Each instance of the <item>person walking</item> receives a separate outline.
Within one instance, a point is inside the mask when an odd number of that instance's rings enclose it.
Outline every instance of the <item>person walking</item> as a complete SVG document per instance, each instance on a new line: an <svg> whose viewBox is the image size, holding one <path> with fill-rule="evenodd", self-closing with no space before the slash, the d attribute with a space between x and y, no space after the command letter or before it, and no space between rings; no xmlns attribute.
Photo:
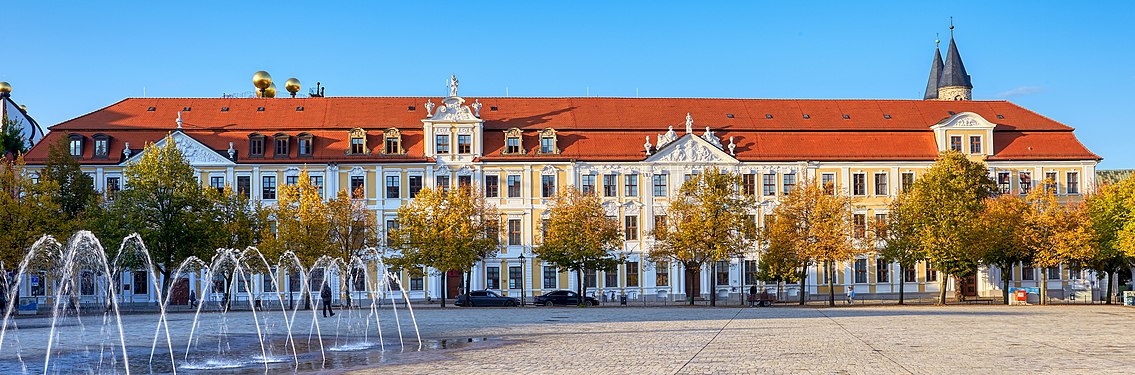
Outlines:
<svg viewBox="0 0 1135 375"><path fill-rule="evenodd" d="M196 309L197 305L197 299L195 291L193 288L190 288L188 298L190 305L192 309Z"/></svg>
<svg viewBox="0 0 1135 375"><path fill-rule="evenodd" d="M849 305L854 303L855 293L854 286L849 286L847 290L847 302Z"/></svg>
<svg viewBox="0 0 1135 375"><path fill-rule="evenodd" d="M327 318L329 314L332 318L335 314L331 309L332 299L332 293L331 289L328 284L324 284L323 288L321 292L321 298L323 305L323 316Z"/></svg>
<svg viewBox="0 0 1135 375"><path fill-rule="evenodd" d="M757 296L758 290L756 285L755 284L750 286L749 291L749 307L754 307L757 301Z"/></svg>

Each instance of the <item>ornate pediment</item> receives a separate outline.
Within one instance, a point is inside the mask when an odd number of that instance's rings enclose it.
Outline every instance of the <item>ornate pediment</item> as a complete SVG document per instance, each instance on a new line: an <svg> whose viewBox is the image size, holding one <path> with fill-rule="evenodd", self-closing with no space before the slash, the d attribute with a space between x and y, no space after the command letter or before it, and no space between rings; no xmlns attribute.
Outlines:
<svg viewBox="0 0 1135 375"><path fill-rule="evenodd" d="M956 113L932 126L931 129L962 128L969 129L993 129L996 125L977 114L972 112L963 112L959 113Z"/></svg>
<svg viewBox="0 0 1135 375"><path fill-rule="evenodd" d="M705 139L691 133L684 135L675 141L667 144L659 149L645 161L652 162L698 163L736 163L737 160L716 146Z"/></svg>
<svg viewBox="0 0 1135 375"><path fill-rule="evenodd" d="M214 150L193 138L180 131L176 131L154 143L152 147L160 147L164 146L165 142L172 140L176 147L193 167L203 167L234 166L236 163ZM145 151L135 154L125 161L126 164L132 164L142 157Z"/></svg>

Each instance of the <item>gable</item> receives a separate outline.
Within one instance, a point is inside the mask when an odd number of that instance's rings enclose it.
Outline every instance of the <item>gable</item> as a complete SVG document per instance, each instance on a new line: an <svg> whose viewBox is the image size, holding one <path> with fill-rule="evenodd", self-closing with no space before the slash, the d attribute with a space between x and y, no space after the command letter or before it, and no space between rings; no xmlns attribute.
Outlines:
<svg viewBox="0 0 1135 375"><path fill-rule="evenodd" d="M666 144L644 161L650 162L673 163L738 163L738 160L728 154L702 138L691 133L682 136L676 140Z"/></svg>
<svg viewBox="0 0 1135 375"><path fill-rule="evenodd" d="M154 143L153 146L160 147L164 145L168 140L172 139L179 150L192 166L197 167L209 167L232 166L237 164L202 143L180 131L176 131ZM139 153L132 156L124 162L131 165L141 158L143 153Z"/></svg>

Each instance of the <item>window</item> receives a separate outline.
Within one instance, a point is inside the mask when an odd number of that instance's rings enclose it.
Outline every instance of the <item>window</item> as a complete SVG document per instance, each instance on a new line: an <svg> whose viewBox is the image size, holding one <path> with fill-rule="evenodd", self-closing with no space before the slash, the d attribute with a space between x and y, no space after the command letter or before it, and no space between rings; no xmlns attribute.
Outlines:
<svg viewBox="0 0 1135 375"><path fill-rule="evenodd" d="M424 276L411 276L409 282L410 280L410 291L420 291L424 290ZM360 288L356 290L364 290Z"/></svg>
<svg viewBox="0 0 1135 375"><path fill-rule="evenodd" d="M289 136L285 134L278 134L273 138L275 139L274 156L280 158L285 158L289 156Z"/></svg>
<svg viewBox="0 0 1135 375"><path fill-rule="evenodd" d="M414 198L419 193L423 186L422 176L408 176L409 194L410 198Z"/></svg>
<svg viewBox="0 0 1135 375"><path fill-rule="evenodd" d="M120 177L106 177L106 187L105 191L108 199L113 200L121 188Z"/></svg>
<svg viewBox="0 0 1135 375"><path fill-rule="evenodd" d="M541 153L548 154L555 153L555 139L551 137L541 137L540 142L540 147Z"/></svg>
<svg viewBox="0 0 1135 375"><path fill-rule="evenodd" d="M390 155L405 154L405 150L401 148L401 137L400 130L391 127L384 132L384 153Z"/></svg>
<svg viewBox="0 0 1135 375"><path fill-rule="evenodd" d="M285 185L288 186L293 186L297 185L298 181L298 176L286 176L285 179Z"/></svg>
<svg viewBox="0 0 1135 375"><path fill-rule="evenodd" d="M829 195L834 194L835 188L835 173L825 173L821 175L821 180L822 188L824 189L825 193Z"/></svg>
<svg viewBox="0 0 1135 375"><path fill-rule="evenodd" d="M1066 194L1079 194L1079 176L1078 172L1067 172L1066 177Z"/></svg>
<svg viewBox="0 0 1135 375"><path fill-rule="evenodd" d="M500 267L491 266L486 268L486 289L500 289Z"/></svg>
<svg viewBox="0 0 1135 375"><path fill-rule="evenodd" d="M744 271L744 284L748 285L751 284L756 284L760 281L758 280L759 270L759 260L745 260L744 263L745 270Z"/></svg>
<svg viewBox="0 0 1135 375"><path fill-rule="evenodd" d="M272 176L262 176L262 199L276 199L276 177Z"/></svg>
<svg viewBox="0 0 1135 375"><path fill-rule="evenodd" d="M308 157L312 156L313 136L308 133L301 133L298 137L298 155L302 157Z"/></svg>
<svg viewBox="0 0 1135 375"><path fill-rule="evenodd" d="M926 282L936 282L938 279L938 271L933 268L932 263L926 261L925 265L926 271Z"/></svg>
<svg viewBox="0 0 1135 375"><path fill-rule="evenodd" d="M101 134L94 135L94 145L95 143L94 156L96 158L107 158L109 154L109 136Z"/></svg>
<svg viewBox="0 0 1135 375"><path fill-rule="evenodd" d="M507 189L507 196L510 198L519 198L521 195L521 184L519 175L509 175L506 177Z"/></svg>
<svg viewBox="0 0 1135 375"><path fill-rule="evenodd" d="M751 196L755 195L755 174L742 174L742 193L745 195Z"/></svg>
<svg viewBox="0 0 1135 375"><path fill-rule="evenodd" d="M324 185L323 180L323 176L309 176L309 180L310 184L318 190L321 198L323 197L323 187Z"/></svg>
<svg viewBox="0 0 1135 375"><path fill-rule="evenodd" d="M950 139L950 150L960 152L962 152L962 137L960 136L951 136Z"/></svg>
<svg viewBox="0 0 1135 375"><path fill-rule="evenodd" d="M765 196L776 196L776 174L764 174L762 177L762 194Z"/></svg>
<svg viewBox="0 0 1135 375"><path fill-rule="evenodd" d="M1045 187L1046 191L1053 194L1057 194L1057 172L1045 172Z"/></svg>
<svg viewBox="0 0 1135 375"><path fill-rule="evenodd" d="M483 178L485 178L484 189L485 197L490 198L495 198L499 197L499 176L495 175L487 175Z"/></svg>
<svg viewBox="0 0 1135 375"><path fill-rule="evenodd" d="M595 193L595 175L590 174L586 174L581 176L581 190L582 194L586 195L590 195Z"/></svg>
<svg viewBox="0 0 1135 375"><path fill-rule="evenodd" d="M444 175L435 176L435 187L441 191L444 192L448 191L450 187L450 180L449 176Z"/></svg>
<svg viewBox="0 0 1135 375"><path fill-rule="evenodd" d="M1031 281L1035 280L1035 268L1031 266L1023 266L1022 269L1022 281Z"/></svg>
<svg viewBox="0 0 1135 375"><path fill-rule="evenodd" d="M729 285L729 261L716 261L716 267L715 279L716 285L722 286L723 285Z"/></svg>
<svg viewBox="0 0 1135 375"><path fill-rule="evenodd" d="M458 178L458 187L461 188L470 188L472 183L471 180L472 176L468 175L459 175Z"/></svg>
<svg viewBox="0 0 1135 375"><path fill-rule="evenodd" d="M249 157L263 157L265 152L264 147L264 136L255 133L249 136Z"/></svg>
<svg viewBox="0 0 1135 375"><path fill-rule="evenodd" d="M237 181L236 186L238 194L245 198L249 198L251 189L250 187L251 183L251 176L237 176Z"/></svg>
<svg viewBox="0 0 1135 375"><path fill-rule="evenodd" d="M658 197L662 197L666 196L668 175L664 174L654 174L653 177L653 196Z"/></svg>
<svg viewBox="0 0 1135 375"><path fill-rule="evenodd" d="M364 176L350 176L350 191L351 197L356 199L361 198L365 196L365 183Z"/></svg>
<svg viewBox="0 0 1135 375"><path fill-rule="evenodd" d="M391 199L395 199L400 197L400 180L399 176L385 176L386 184L386 198Z"/></svg>
<svg viewBox="0 0 1135 375"><path fill-rule="evenodd" d="M1019 174L1019 181L1018 185L1021 195L1025 195L1029 193L1031 189L1031 173L1026 171L1020 171Z"/></svg>
<svg viewBox="0 0 1135 375"><path fill-rule="evenodd" d="M522 282L522 274L520 266L508 266L508 285L509 289L517 289L521 288Z"/></svg>
<svg viewBox="0 0 1135 375"><path fill-rule="evenodd" d="M521 245L521 219L508 219L508 245Z"/></svg>
<svg viewBox="0 0 1135 375"><path fill-rule="evenodd" d="M389 246L394 232L398 229L398 224L396 220L386 220L385 227L386 232L385 241L385 245Z"/></svg>
<svg viewBox="0 0 1135 375"><path fill-rule="evenodd" d="M597 287L597 271L594 269L586 269L584 272L584 288L593 288Z"/></svg>
<svg viewBox="0 0 1135 375"><path fill-rule="evenodd" d="M78 135L71 135L69 145L70 155L74 157L82 157L82 136Z"/></svg>
<svg viewBox="0 0 1135 375"><path fill-rule="evenodd" d="M982 154L982 142L980 136L969 136L970 146L970 154Z"/></svg>
<svg viewBox="0 0 1135 375"><path fill-rule="evenodd" d="M471 143L472 135L458 135L457 140L457 150L459 154L471 154Z"/></svg>
<svg viewBox="0 0 1135 375"><path fill-rule="evenodd" d="M864 238L866 229L866 214L853 214L853 234L854 238Z"/></svg>
<svg viewBox="0 0 1135 375"><path fill-rule="evenodd" d="M543 280L542 287L546 289L554 289L558 287L558 273L556 267L552 266L543 266Z"/></svg>
<svg viewBox="0 0 1135 375"><path fill-rule="evenodd" d="M901 189L905 192L912 188L915 178L915 174L912 172L902 172L900 176L901 176Z"/></svg>
<svg viewBox="0 0 1135 375"><path fill-rule="evenodd" d="M876 258L876 283L885 283L889 282L889 278L890 264L881 258Z"/></svg>
<svg viewBox="0 0 1135 375"><path fill-rule="evenodd" d="M541 175L541 191L542 197L554 197L556 188L555 176L553 175Z"/></svg>
<svg viewBox="0 0 1135 375"><path fill-rule="evenodd" d="M449 135L435 135L436 143L436 154L447 154L450 152L450 148Z"/></svg>
<svg viewBox="0 0 1135 375"><path fill-rule="evenodd" d="M854 262L854 283L860 284L863 283L867 283L867 259L856 259Z"/></svg>
<svg viewBox="0 0 1135 375"><path fill-rule="evenodd" d="M875 195L885 196L889 194L888 181L888 177L886 173L874 173L875 191Z"/></svg>
<svg viewBox="0 0 1135 375"><path fill-rule="evenodd" d="M626 240L638 240L638 216L634 215L625 215L624 231Z"/></svg>
<svg viewBox="0 0 1135 375"><path fill-rule="evenodd" d="M782 181L782 193L785 195L789 194L795 187L797 182L796 174L793 173L783 174Z"/></svg>
<svg viewBox="0 0 1135 375"><path fill-rule="evenodd" d="M853 173L852 176L852 195L857 195L861 196L866 194L865 191L865 173Z"/></svg>
<svg viewBox="0 0 1135 375"><path fill-rule="evenodd" d="M660 262L655 264L655 286L669 286L669 270L668 263L664 262Z"/></svg>
<svg viewBox="0 0 1135 375"><path fill-rule="evenodd" d="M626 174L625 177L625 197L634 197L638 195L638 175L634 174Z"/></svg>
<svg viewBox="0 0 1135 375"><path fill-rule="evenodd" d="M878 237L886 237L887 219L887 213L875 213L875 220L873 224L875 232Z"/></svg>
<svg viewBox="0 0 1135 375"><path fill-rule="evenodd" d="M1047 279L1050 280L1061 280L1060 269L1059 267L1049 267L1046 269L1047 273Z"/></svg>
<svg viewBox="0 0 1135 375"><path fill-rule="evenodd" d="M505 154L524 154L525 152L522 146L521 137L522 133L520 129L516 128L511 128L505 132L505 147L502 153Z"/></svg>
<svg viewBox="0 0 1135 375"><path fill-rule="evenodd" d="M613 174L603 175L604 197L617 197L617 175Z"/></svg>
<svg viewBox="0 0 1135 375"><path fill-rule="evenodd" d="M215 189L219 192L223 192L225 185L225 176L210 176L210 187ZM115 181L117 184L117 177ZM108 185L108 191L109 189L109 184ZM108 183L110 179L108 178Z"/></svg>
<svg viewBox="0 0 1135 375"><path fill-rule="evenodd" d="M608 288L617 287L619 286L618 281L618 273L617 268L611 271L604 271L605 281L604 286Z"/></svg>
<svg viewBox="0 0 1135 375"><path fill-rule="evenodd" d="M666 215L655 215L654 218L654 227L656 231L659 228L664 228L666 225L666 219L667 219Z"/></svg>
<svg viewBox="0 0 1135 375"><path fill-rule="evenodd" d="M903 282L916 282L917 280L916 268L912 266L910 267L903 267L902 270L904 279Z"/></svg>
<svg viewBox="0 0 1135 375"><path fill-rule="evenodd" d="M626 283L626 287L639 287L639 262L627 262L625 267Z"/></svg>
<svg viewBox="0 0 1135 375"><path fill-rule="evenodd" d="M997 178L998 194L1007 194L1011 192L1011 178L1009 172L997 172Z"/></svg>

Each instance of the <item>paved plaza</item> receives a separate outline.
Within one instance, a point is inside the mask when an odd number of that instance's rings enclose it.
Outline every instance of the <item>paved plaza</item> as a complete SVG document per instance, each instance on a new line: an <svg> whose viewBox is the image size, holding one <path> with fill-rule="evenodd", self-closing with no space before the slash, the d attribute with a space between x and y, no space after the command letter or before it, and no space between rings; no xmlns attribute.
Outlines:
<svg viewBox="0 0 1135 375"><path fill-rule="evenodd" d="M379 368L357 371L361 373L435 374L444 373L674 374L823 373L873 374L1038 373L1135 373L1135 309L1111 306L994 306L803 308L782 307L770 308L562 308L421 310L424 337L500 337L501 344L466 347L448 351L428 351L404 355Z"/></svg>

